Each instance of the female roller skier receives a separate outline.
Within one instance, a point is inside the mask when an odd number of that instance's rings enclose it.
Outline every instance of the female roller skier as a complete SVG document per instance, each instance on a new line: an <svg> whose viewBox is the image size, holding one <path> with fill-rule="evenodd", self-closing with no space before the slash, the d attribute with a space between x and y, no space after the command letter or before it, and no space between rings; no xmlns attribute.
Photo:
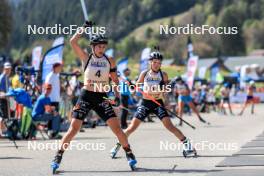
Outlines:
<svg viewBox="0 0 264 176"><path fill-rule="evenodd" d="M80 129L82 125L84 119L87 115L90 110L94 110L106 123L117 137L121 144L126 154L127 159L130 167L133 170L137 162L131 150L126 136L120 127L119 122L113 109L109 101L105 100L105 97L107 97L104 87L109 85L109 75L112 81L118 86L119 82L116 72L117 70L113 58L109 58L104 54L108 43L107 38L102 35L95 34L90 37L90 43L92 51L90 54L86 53L79 45L78 42L84 32L85 27L91 27L91 22L86 22L84 26L78 31L74 34L70 41L70 43L77 56L81 59L84 67L84 84L77 102L72 111L72 120L69 128L67 132L62 139L60 144L60 148L57 152L52 164L53 173L55 173L59 166L61 162L64 151L69 146L70 142ZM114 86L115 90L116 101L119 101L119 94L117 93L116 86Z"/></svg>
<svg viewBox="0 0 264 176"><path fill-rule="evenodd" d="M155 51L150 54L149 58L150 62L150 69L143 71L140 75L136 85L143 84L143 100L140 106L138 107L134 117L131 123L126 130L124 130L125 134L128 136L133 133L150 113L154 113L161 121L167 130L174 134L183 144L184 148L183 153L185 157L189 155L197 155L195 150L192 146L189 140L184 136L182 132L173 125L166 109L165 109L162 97L167 88L166 87L168 81L168 77L167 73L161 70L161 66L163 57L159 51ZM119 150L121 145L119 141L116 145L111 151L111 157L114 158ZM153 101L153 97L157 102L161 105L159 105Z"/></svg>

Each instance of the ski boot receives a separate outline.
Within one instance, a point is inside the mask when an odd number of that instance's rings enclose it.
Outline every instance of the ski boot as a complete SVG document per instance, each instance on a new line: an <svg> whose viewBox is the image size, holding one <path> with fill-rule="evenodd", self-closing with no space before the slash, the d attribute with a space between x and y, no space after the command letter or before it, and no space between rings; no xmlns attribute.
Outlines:
<svg viewBox="0 0 264 176"><path fill-rule="evenodd" d="M127 149L124 148L126 155L127 160L130 167L133 172L136 168L136 166L137 162L135 157L130 148L125 148Z"/></svg>
<svg viewBox="0 0 264 176"><path fill-rule="evenodd" d="M56 170L58 169L61 162L63 153L62 152L58 152L55 157L51 164L52 172L54 174L56 174Z"/></svg>
<svg viewBox="0 0 264 176"><path fill-rule="evenodd" d="M192 147L192 145L189 140L189 139L186 138L183 142L183 155L185 158L190 157L197 157L197 153L194 147Z"/></svg>
<svg viewBox="0 0 264 176"><path fill-rule="evenodd" d="M116 143L116 146L113 148L112 149L110 152L110 155L113 160L116 156L121 146L121 144L120 143Z"/></svg>

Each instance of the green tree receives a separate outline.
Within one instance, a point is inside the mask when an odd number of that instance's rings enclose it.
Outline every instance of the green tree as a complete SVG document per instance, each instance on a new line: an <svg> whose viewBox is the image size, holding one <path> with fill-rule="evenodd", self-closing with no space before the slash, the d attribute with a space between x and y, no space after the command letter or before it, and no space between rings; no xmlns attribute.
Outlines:
<svg viewBox="0 0 264 176"><path fill-rule="evenodd" d="M146 39L150 39L152 35L153 31L154 30L150 27L148 27L145 31L145 35Z"/></svg>
<svg viewBox="0 0 264 176"><path fill-rule="evenodd" d="M134 37L127 37L129 38L125 38L122 42L117 45L117 49L118 47L121 52L122 52L122 56L132 56L137 52L141 50L144 46L144 44L140 42L136 41Z"/></svg>
<svg viewBox="0 0 264 176"><path fill-rule="evenodd" d="M9 40L12 27L12 20L11 9L9 5L7 0L1 0L0 3L0 49L6 47Z"/></svg>
<svg viewBox="0 0 264 176"><path fill-rule="evenodd" d="M127 36L132 31L140 25L157 18L161 18L177 14L183 12L191 7L195 4L195 0L146 0L142 1L134 0L113 0L109 1L105 0L85 0L88 12L89 19L93 20L97 25L106 27L108 36L112 39L116 41ZM27 35L26 30L27 25L31 24L35 24L39 26L52 26L58 23L63 25L61 26L68 26L71 24L81 25L84 20L83 14L80 2L80 0L73 0L69 1L61 0L22 0L13 11L15 28L12 37L12 46L17 48L26 47L36 40L43 39L53 39L57 36L51 35Z"/></svg>
<svg viewBox="0 0 264 176"><path fill-rule="evenodd" d="M264 20L258 21L260 20L252 20L247 22L249 24L245 24L244 27L244 35L246 44L247 52L249 52L253 50L254 49L263 49L264 47Z"/></svg>
<svg viewBox="0 0 264 176"><path fill-rule="evenodd" d="M237 4L233 4L223 9L218 19L217 26L226 27L237 27L238 29L238 33L236 34L230 35L226 35L222 34L221 37L221 48L222 54L227 55L231 55L244 54L245 52L245 46L244 42L242 29L243 23L246 18L246 6L247 4L241 1Z"/></svg>

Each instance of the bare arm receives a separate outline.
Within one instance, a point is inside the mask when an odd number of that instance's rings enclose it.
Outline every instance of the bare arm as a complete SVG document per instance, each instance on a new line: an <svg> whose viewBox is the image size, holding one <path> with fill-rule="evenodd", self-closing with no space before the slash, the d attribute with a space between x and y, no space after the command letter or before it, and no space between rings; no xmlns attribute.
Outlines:
<svg viewBox="0 0 264 176"><path fill-rule="evenodd" d="M163 74L164 88L162 88L163 90L162 89L163 93L163 94L166 100L167 97L166 96L168 92L165 90L167 90L166 87L169 83L168 76L166 72L162 72Z"/></svg>
<svg viewBox="0 0 264 176"><path fill-rule="evenodd" d="M142 71L136 83L136 85L141 84L144 82L144 78L146 73L144 70L143 73Z"/></svg>
<svg viewBox="0 0 264 176"><path fill-rule="evenodd" d="M117 87L119 85L119 81L116 70L115 72L110 72L110 76L112 80L115 84L116 86L114 86L114 90L115 94L116 97L120 97L120 95L117 90ZM116 66L115 61L111 58L109 58L110 63L111 67L111 69L114 69Z"/></svg>
<svg viewBox="0 0 264 176"><path fill-rule="evenodd" d="M142 71L144 72L140 72L142 73L140 74L138 79L136 83L136 88L135 86L137 92L139 88L140 89L141 89L143 85L144 81L144 77L145 77L147 71Z"/></svg>
<svg viewBox="0 0 264 176"><path fill-rule="evenodd" d="M74 34L70 40L70 43L75 53L81 60L86 60L84 59L88 58L86 51L85 53L84 50L79 46L78 42L81 37L81 35L82 35L84 31L84 27L81 28Z"/></svg>

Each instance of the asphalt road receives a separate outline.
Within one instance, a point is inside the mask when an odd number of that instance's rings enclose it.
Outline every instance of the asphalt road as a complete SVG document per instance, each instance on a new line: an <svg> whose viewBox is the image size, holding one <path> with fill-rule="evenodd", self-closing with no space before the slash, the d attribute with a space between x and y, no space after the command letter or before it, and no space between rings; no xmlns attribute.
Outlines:
<svg viewBox="0 0 264 176"><path fill-rule="evenodd" d="M256 108L256 115L251 115L248 108L243 116L220 115L213 112L209 114L203 114L204 118L211 122L211 126L201 124L194 115L191 116L185 115L184 118L196 126L196 130L191 129L186 125L180 128L186 136L187 136L196 144L199 156L196 158L184 158L181 151L179 141L163 127L157 118L154 123L143 123L135 133L130 136L129 140L138 161L137 167L137 171L132 173L125 158L124 152L120 151L117 159L111 159L109 155L110 149L114 146L116 139L108 127L98 127L95 129L88 129L83 133L79 133L72 144L72 150L66 151L59 171L59 175L109 175L113 176L122 175L131 175L135 176L144 175L184 175L201 176L216 172L224 168L214 167L224 159L239 151L242 145L251 140L264 131L264 105L258 105ZM10 141L4 139L0 139L0 176L13 175L51 175L50 163L54 156L57 141L51 140L21 141L16 141L19 147L17 150ZM264 167L250 167L256 169L264 170ZM249 167L240 167L241 172ZM177 120L173 118L173 122L176 124Z"/></svg>

